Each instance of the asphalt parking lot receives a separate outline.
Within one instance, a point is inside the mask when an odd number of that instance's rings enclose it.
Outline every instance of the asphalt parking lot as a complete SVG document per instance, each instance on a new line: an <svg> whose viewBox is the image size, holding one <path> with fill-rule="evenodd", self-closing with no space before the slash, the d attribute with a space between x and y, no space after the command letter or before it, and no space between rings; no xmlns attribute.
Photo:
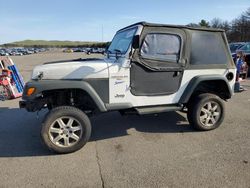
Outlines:
<svg viewBox="0 0 250 188"><path fill-rule="evenodd" d="M0 187L103 187L246 187L250 188L250 79L241 83L248 90L237 94L226 104L226 117L223 124L218 129L207 132L197 132L188 124L185 114L180 112L171 112L158 115L136 116L122 116L116 112L107 113L91 118L93 128L91 139L80 151L65 155L56 155L48 151L42 144L40 138L41 123L44 115L48 112L43 111L38 114L27 112L18 108L19 99L0 102ZM77 58L86 56L79 53L68 53L51 52L12 58L27 82L34 66L48 61Z"/></svg>

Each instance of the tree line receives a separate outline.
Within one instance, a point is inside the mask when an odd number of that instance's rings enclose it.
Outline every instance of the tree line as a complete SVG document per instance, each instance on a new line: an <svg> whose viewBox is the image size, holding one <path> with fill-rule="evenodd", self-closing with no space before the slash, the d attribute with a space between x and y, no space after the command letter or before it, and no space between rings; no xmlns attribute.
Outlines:
<svg viewBox="0 0 250 188"><path fill-rule="evenodd" d="M203 19L198 23L191 23L186 26L195 27L206 27L217 28L225 30L227 37L229 42L243 42L250 41L250 6L247 10L242 13L239 17L234 19L230 22L226 20L223 20L219 18L215 18L213 19L209 22Z"/></svg>
<svg viewBox="0 0 250 188"><path fill-rule="evenodd" d="M38 48L81 48L85 47L90 48L107 48L105 47L109 45L109 42L83 42L65 41L46 41L28 40L24 40L26 41L21 41L17 42L9 43L1 45L1 47L9 48L11 47L15 47Z"/></svg>

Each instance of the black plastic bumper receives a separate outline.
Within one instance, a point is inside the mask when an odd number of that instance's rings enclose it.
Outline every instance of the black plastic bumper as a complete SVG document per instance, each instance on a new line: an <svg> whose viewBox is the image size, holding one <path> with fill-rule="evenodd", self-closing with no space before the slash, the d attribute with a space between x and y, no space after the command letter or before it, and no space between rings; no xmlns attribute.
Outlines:
<svg viewBox="0 0 250 188"><path fill-rule="evenodd" d="M26 108L26 103L27 105L26 101L19 101L19 108Z"/></svg>
<svg viewBox="0 0 250 188"><path fill-rule="evenodd" d="M38 100L36 101L19 101L19 106L20 108L24 108L29 112L33 112L41 110L44 106L45 104L42 100Z"/></svg>

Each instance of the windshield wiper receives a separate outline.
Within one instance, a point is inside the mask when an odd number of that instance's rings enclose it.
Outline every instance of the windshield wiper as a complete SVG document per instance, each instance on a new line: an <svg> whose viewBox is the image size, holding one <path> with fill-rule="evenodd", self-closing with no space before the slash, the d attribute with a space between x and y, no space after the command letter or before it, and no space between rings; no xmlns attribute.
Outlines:
<svg viewBox="0 0 250 188"><path fill-rule="evenodd" d="M118 49L114 49L115 52L118 53L122 54L122 51Z"/></svg>
<svg viewBox="0 0 250 188"><path fill-rule="evenodd" d="M112 50L107 50L107 56L109 57L110 54L115 54L117 60L119 56L120 57L122 55L122 51L118 49L113 49L115 50L110 51Z"/></svg>
<svg viewBox="0 0 250 188"><path fill-rule="evenodd" d="M122 54L122 51L118 49L114 49L113 51L109 50L107 50L107 53L110 54L118 53Z"/></svg>

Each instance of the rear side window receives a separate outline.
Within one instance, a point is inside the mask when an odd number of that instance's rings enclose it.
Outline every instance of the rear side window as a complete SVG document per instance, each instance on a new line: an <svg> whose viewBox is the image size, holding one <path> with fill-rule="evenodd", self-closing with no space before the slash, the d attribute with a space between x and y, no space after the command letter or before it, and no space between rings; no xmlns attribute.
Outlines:
<svg viewBox="0 0 250 188"><path fill-rule="evenodd" d="M141 54L143 58L151 59L156 60L168 61L173 62L177 62L179 58L180 53L181 39L178 35L168 34L147 34L145 38L142 45L141 50Z"/></svg>
<svg viewBox="0 0 250 188"><path fill-rule="evenodd" d="M219 33L216 33L202 32L197 31L192 34L191 59L191 64L197 65L218 64L227 64L227 54L225 50L224 43Z"/></svg>

